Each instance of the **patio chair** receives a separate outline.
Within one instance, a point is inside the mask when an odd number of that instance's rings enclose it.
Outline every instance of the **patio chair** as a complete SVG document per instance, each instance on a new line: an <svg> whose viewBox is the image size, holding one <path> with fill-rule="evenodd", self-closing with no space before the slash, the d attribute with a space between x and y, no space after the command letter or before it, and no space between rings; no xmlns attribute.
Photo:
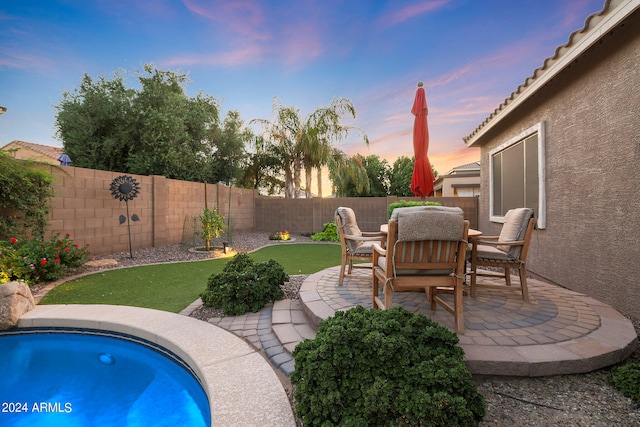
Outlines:
<svg viewBox="0 0 640 427"><path fill-rule="evenodd" d="M349 278L353 277L353 268L371 268L372 255L373 253L372 244L376 242L384 242L386 235L380 232L362 232L358 226L354 212L351 208L345 207L338 207L335 214L338 233L342 250L342 254L339 281L339 285L342 286L345 277ZM354 264L354 261L368 261L368 263L362 264Z"/></svg>
<svg viewBox="0 0 640 427"><path fill-rule="evenodd" d="M431 310L435 310L438 303L453 315L456 333L464 333L463 300L463 283L469 221L464 220L462 209L451 210L429 209L408 211L396 210L390 221L386 249L374 243L372 285L372 308L389 309L392 305L394 292L425 290ZM440 292L453 293L453 304L448 303L439 296ZM383 296L380 295L380 288L383 288Z"/></svg>
<svg viewBox="0 0 640 427"><path fill-rule="evenodd" d="M519 270L520 288L524 302L529 300L526 276L526 259L529 246L536 220L533 216L533 210L528 208L511 209L506 213L503 226L499 236L483 236L472 240L471 265L471 296L475 296L478 287L493 288L505 288L504 285L477 283L477 276L504 278L507 287L511 287L510 269L515 268ZM479 273L478 268L485 266L502 269L504 273L485 271Z"/></svg>

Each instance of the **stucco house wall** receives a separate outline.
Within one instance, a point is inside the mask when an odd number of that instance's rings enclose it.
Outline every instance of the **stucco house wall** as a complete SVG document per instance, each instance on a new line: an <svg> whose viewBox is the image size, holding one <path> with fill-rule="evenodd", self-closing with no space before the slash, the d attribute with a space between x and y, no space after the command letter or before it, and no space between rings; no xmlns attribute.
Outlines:
<svg viewBox="0 0 640 427"><path fill-rule="evenodd" d="M546 227L535 231L527 262L530 272L546 280L588 295L613 306L624 313L640 319L640 285L637 268L640 263L640 98L640 11L635 1L635 11L541 88L474 142L473 146L481 147L481 192L479 208L479 227L486 235L499 233L502 224L490 221L490 187L489 154L491 150L542 121L545 130L546 192Z"/></svg>

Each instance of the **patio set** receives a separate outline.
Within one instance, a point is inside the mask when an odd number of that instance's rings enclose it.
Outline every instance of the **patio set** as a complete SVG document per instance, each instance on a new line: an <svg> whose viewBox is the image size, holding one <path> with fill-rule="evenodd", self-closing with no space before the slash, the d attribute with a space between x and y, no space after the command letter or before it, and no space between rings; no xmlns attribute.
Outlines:
<svg viewBox="0 0 640 427"><path fill-rule="evenodd" d="M464 334L464 296L475 298L479 287L508 288L520 292L524 303L529 301L526 273L526 256L536 221L530 208L520 208L509 210L506 214L500 236L483 236L481 232L469 228L469 221L464 219L462 209L455 207L429 206L395 208L387 224L383 224L377 232L362 232L358 226L354 211L347 207L339 207L336 211L336 221L342 249L342 256L338 284L342 287L345 278L354 277L354 268L371 268L372 308L387 310L393 305L394 293L408 291L424 291L432 311L439 305L454 316L455 333ZM512 268L519 271L520 287L512 286L510 272ZM478 275L504 279L504 285L496 284L496 280L478 281ZM453 294L453 301L449 298L443 298L441 294Z"/></svg>

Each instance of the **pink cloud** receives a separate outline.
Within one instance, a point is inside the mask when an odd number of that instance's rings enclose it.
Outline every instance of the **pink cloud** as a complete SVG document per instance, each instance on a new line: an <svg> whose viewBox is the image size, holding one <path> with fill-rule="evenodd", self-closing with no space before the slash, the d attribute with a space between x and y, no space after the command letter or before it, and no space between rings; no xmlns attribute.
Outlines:
<svg viewBox="0 0 640 427"><path fill-rule="evenodd" d="M44 71L53 66L53 62L51 59L44 57L26 53L16 50L8 49L0 46L0 68L12 68L26 70L31 70L38 69Z"/></svg>
<svg viewBox="0 0 640 427"><path fill-rule="evenodd" d="M378 22L383 28L392 27L412 18L435 10L447 4L450 0L435 0L431 1L427 1L405 7L391 12L379 18Z"/></svg>
<svg viewBox="0 0 640 427"><path fill-rule="evenodd" d="M280 54L288 64L294 64L304 60L320 56L325 50L316 26L308 22L300 22L285 26L282 33L283 43Z"/></svg>
<svg viewBox="0 0 640 427"><path fill-rule="evenodd" d="M241 48L221 53L191 53L173 57L162 61L162 63L171 66L185 66L202 65L226 67L232 67L244 65L249 65L259 63L262 58L265 50L257 46L246 46Z"/></svg>
<svg viewBox="0 0 640 427"><path fill-rule="evenodd" d="M269 40L271 36L268 31L264 30L265 19L263 10L261 5L254 1L250 0L228 2L223 0L217 0L205 2L197 0L183 0L185 7L194 14L202 17L223 27L225 31L230 32L232 36L237 36L253 40Z"/></svg>

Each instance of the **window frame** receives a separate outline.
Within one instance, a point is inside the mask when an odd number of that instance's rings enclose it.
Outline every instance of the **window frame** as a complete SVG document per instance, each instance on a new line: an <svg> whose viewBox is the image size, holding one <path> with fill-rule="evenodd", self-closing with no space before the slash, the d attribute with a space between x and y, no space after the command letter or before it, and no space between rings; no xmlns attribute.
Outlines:
<svg viewBox="0 0 640 427"><path fill-rule="evenodd" d="M500 223L504 223L504 215L494 213L494 157L497 153L502 152L532 136L537 133L538 137L537 148L537 154L538 204L535 210L537 221L537 229L544 229L546 226L546 189L545 184L546 180L545 147L545 122L539 122L503 143L494 148L489 151L489 173L490 181L489 186L490 202L489 200L490 221ZM525 163L523 157L523 168Z"/></svg>

